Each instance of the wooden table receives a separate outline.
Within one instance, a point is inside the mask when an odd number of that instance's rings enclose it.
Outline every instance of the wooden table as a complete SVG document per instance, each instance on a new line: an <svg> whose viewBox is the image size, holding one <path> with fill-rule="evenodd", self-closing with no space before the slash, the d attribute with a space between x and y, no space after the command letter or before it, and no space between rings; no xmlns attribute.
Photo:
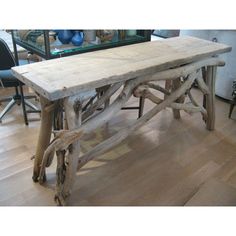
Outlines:
<svg viewBox="0 0 236 236"><path fill-rule="evenodd" d="M130 133L138 128L166 107L171 107L175 118L180 118L180 109L189 113L200 112L208 130L214 130L215 119L214 95L216 68L225 64L216 55L232 50L230 46L191 37L178 37L164 40L143 43L56 59L13 68L13 72L16 77L39 93L41 98L42 114L41 124L34 164L33 180L42 183L46 180L45 168L51 165L55 152L57 156L57 167L56 174L57 178L55 199L59 205L65 205L71 193L72 186L76 171L96 156L118 144L127 137ZM116 114L133 94L136 98L141 96L152 101L155 106L132 124L124 128L83 155L79 157L79 139L85 134L104 124ZM101 87L106 88L102 96L89 105L86 110L82 110L82 103L79 98L79 94L87 90L95 89ZM193 83L197 83L199 88L203 94L203 105L198 103L192 95L191 90ZM107 102L117 91L121 91L111 104ZM154 82L164 80L168 86L164 88ZM155 90L164 93L164 98L157 97ZM53 124L54 122L54 139L50 142ZM106 107L98 113L97 108ZM63 110L65 114L65 122L63 122ZM185 102L187 96L189 101Z"/></svg>

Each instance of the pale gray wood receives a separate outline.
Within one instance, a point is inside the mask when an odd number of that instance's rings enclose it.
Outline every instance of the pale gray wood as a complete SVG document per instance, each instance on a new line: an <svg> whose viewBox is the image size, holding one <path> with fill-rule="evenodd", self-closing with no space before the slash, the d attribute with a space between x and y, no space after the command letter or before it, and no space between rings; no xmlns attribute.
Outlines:
<svg viewBox="0 0 236 236"><path fill-rule="evenodd" d="M78 140L75 140L68 148L66 153L65 156L65 165L64 163L65 170L63 174L62 172L62 176L61 181L57 181L55 200L57 201L58 205L67 205L68 199L71 194L72 189L75 176L77 169L77 165L79 157L80 148L80 144ZM76 129L76 128L80 127L81 123L82 104L81 103L75 95L74 97L70 97L65 99L64 102L65 114L67 123L70 130ZM58 165L59 169L62 165ZM61 162L61 160L58 161Z"/></svg>
<svg viewBox="0 0 236 236"><path fill-rule="evenodd" d="M150 82L146 84L151 88L155 89L165 94L166 95L170 95L170 91L169 93L168 89L162 87L157 84L155 84Z"/></svg>
<svg viewBox="0 0 236 236"><path fill-rule="evenodd" d="M123 83L121 82L122 83L117 83L113 85L105 91L105 93L85 111L82 116L82 120L84 120L86 119L95 112L97 108L101 107L107 100L109 100L112 95L121 87Z"/></svg>
<svg viewBox="0 0 236 236"><path fill-rule="evenodd" d="M17 77L36 90L41 96L53 101L58 99L65 98L65 108L68 126L69 130L64 130L57 132L55 138L45 151L42 162L40 180L44 177L45 169L47 165L43 165L54 155L55 151L59 153L58 158L58 169L65 166L65 171L57 171L57 176L56 199L59 199L59 204L66 205L66 200L70 194L78 161L80 166L84 164L100 152L112 147L127 137L128 134L138 128L167 106L192 112L202 110L199 108L175 104L175 101L190 89L193 82L196 78L196 70L205 66L212 67L224 65L224 63L217 58L212 58L213 55L231 50L228 46L189 37L181 37L174 39L165 40L158 43L150 42L146 43L79 55L42 62L32 65L12 69ZM79 147L78 142L82 135L88 133L107 122L116 114L132 95L134 89L141 84L151 81L166 80L174 80L181 77L188 77L185 82L176 88L166 99L149 111L135 122L129 125L117 133L109 139L96 147L88 154L78 160ZM106 107L103 111L84 122L81 127L77 122L77 115L72 112L72 104L70 101L74 95L78 96L81 91L93 89L103 86L115 84L116 82L124 83L124 88L111 105ZM210 95L207 101L208 113L214 110L212 105L214 102ZM209 78L208 85L211 95L214 83ZM48 111L53 110L53 106L47 103ZM213 73L208 72L210 78L214 78ZM208 127L212 125L212 119L208 119L209 123ZM69 150L69 155L64 156L64 152ZM43 130L39 131L42 135Z"/></svg>
<svg viewBox="0 0 236 236"><path fill-rule="evenodd" d="M43 97L40 97L41 109L42 109L41 114L41 118L40 131L35 155L34 164L33 177L32 177L35 182L39 181L38 180L39 175L42 162L45 150L46 150L50 142L52 126L53 118L53 109L48 110L45 110L45 108L52 105L54 103L49 101ZM42 179L45 179L45 177L43 174ZM49 160L51 156L52 155L49 155Z"/></svg>
<svg viewBox="0 0 236 236"><path fill-rule="evenodd" d="M134 88L135 88L144 81L149 81L151 76L143 76L126 82L124 87L120 94L114 102L102 112L96 116L86 122L79 128L73 128L73 126L70 127L70 130L66 131L60 131L56 133L56 137L46 150L44 154L43 159L41 166L41 174L40 178L42 182L44 176L46 164L50 158L51 158L55 151L60 154L71 146L71 144L79 140L82 135L91 131L101 125L107 122L118 111L131 96ZM109 146L100 149L107 150L108 147L114 145L118 142L122 140L132 131L139 127L154 116L159 111L167 106L170 106L169 101L169 97L176 99L187 91L191 86L191 85L196 78L196 73L192 74L187 80L184 85L168 96L167 100L163 101L158 108L152 110L139 119L135 125L131 127L127 127L120 133L114 136L103 145L107 144ZM194 71L202 67L202 62L196 62L198 63L193 63L187 66L169 70L161 72L155 74L155 79L162 79L169 78L173 79L175 75L176 76L182 75L186 77L189 72L190 68ZM66 175L63 171L57 171L57 173L61 173L61 177L57 178L57 184L59 180L63 181L63 182L56 186L57 192L56 199L59 199L59 204L66 204L66 199L70 194L69 189L64 192L64 186L70 187L71 184L64 185L64 179ZM204 60L204 64L207 65L206 62L210 65L221 65L223 64L220 60L215 58ZM60 156L64 158L63 155L58 155L58 168L60 168L64 165L60 158ZM52 112L52 107L54 107L49 104L43 107L44 111L45 109ZM101 148L97 148L93 151L96 152ZM67 178L68 180L73 178ZM70 115L67 116L69 119ZM40 143L37 145L40 146ZM76 96L72 96L75 98ZM69 172L70 174L73 172ZM44 100L48 101L47 99ZM68 104L67 109L68 111ZM68 181L70 183L72 182Z"/></svg>
<svg viewBox="0 0 236 236"><path fill-rule="evenodd" d="M203 107L199 106L195 106L191 104L185 104L177 103L173 103L168 106L174 109L183 110L188 113L191 114L197 112L201 112L205 117L207 114L207 113L205 109Z"/></svg>
<svg viewBox="0 0 236 236"><path fill-rule="evenodd" d="M147 98L157 104L161 103L164 100L159 98L160 97L155 96L150 92L149 88L149 84L144 84L146 85L140 85L135 88L133 92L133 95L136 97L140 97Z"/></svg>
<svg viewBox="0 0 236 236"><path fill-rule="evenodd" d="M205 95L206 94L210 94L209 88L207 86L204 81L202 77L198 77L197 79L198 87L203 93Z"/></svg>
<svg viewBox="0 0 236 236"><path fill-rule="evenodd" d="M56 152L54 151L67 149L68 146L76 140L78 140L84 133L88 133L100 126L104 124L121 109L121 108L129 99L131 97L133 88L137 86L139 82L140 81L133 80L129 80L131 81L126 82L123 89L120 94L111 105L95 116L87 121L83 123L83 124L80 128L72 130L67 130L65 131L63 130L56 133L56 136L45 152L43 158L43 162L47 163L48 162L48 158Z"/></svg>
<svg viewBox="0 0 236 236"><path fill-rule="evenodd" d="M177 90L180 86L181 88L181 80L182 79L178 78L172 81L172 89L171 87L172 91L173 91ZM180 110L178 109L173 108L172 111L173 111L173 115L175 119L180 119L181 115L180 114ZM185 97L185 95L180 96L182 97L176 98L178 99L174 102L179 103L184 103Z"/></svg>
<svg viewBox="0 0 236 236"><path fill-rule="evenodd" d="M47 149L44 156L45 159L48 159L49 156L57 150L61 150L65 149L74 141L80 138L84 133L89 132L101 125L106 123L109 119L117 113L124 104L126 102L127 102L132 93L134 88L141 84L145 81L148 81L153 78L149 76L140 77L133 80L127 81L121 93L113 103L109 107L99 114L86 122L78 129L71 131L63 131L59 132L51 145ZM159 72L155 74L155 79L162 80L166 78L171 78L172 80L175 76L180 77L186 77L189 73L194 72L202 67L202 63L205 63L205 65L223 65L223 62L217 58L211 58L201 62L193 63L189 65L182 67L165 71Z"/></svg>
<svg viewBox="0 0 236 236"><path fill-rule="evenodd" d="M53 128L52 132L55 133L55 131L57 131L63 129L63 109L62 100L59 100L42 107L42 111L43 115L45 112L46 114L50 112L50 113L52 117L49 117L54 120L50 122L53 123ZM52 162L54 157L54 153L51 153L51 155L49 155L47 160L46 160L42 157L40 158L42 158L40 166L40 172L38 178L39 183L42 184L44 183L46 175L45 168L50 166ZM46 127L45 126L46 131L51 138L51 134L50 129L49 129ZM57 153L57 158L59 155L61 160L62 159L61 156L63 155L59 150ZM41 144L39 143L38 142L37 149L39 149ZM44 156L47 151L43 150L46 152L42 152L41 156L42 155ZM57 162L63 164L64 162L60 160L60 161ZM40 130L40 136L43 131L44 130ZM43 123L46 121L42 120L41 123ZM63 169L62 165L61 168L62 169ZM43 98L40 99L43 100Z"/></svg>
<svg viewBox="0 0 236 236"><path fill-rule="evenodd" d="M126 138L129 134L135 130L136 130L144 124L159 112L171 104L179 97L183 94L190 88L193 83L195 79L195 73L194 73L189 76L189 77L187 81L180 87L169 96L161 103L157 105L132 124L131 124L126 127L122 129L110 138L104 141L82 156L79 160L78 165L78 169L79 169L83 166L89 161L93 159L96 155L99 155L113 147L118 144ZM80 128L83 129L83 126Z"/></svg>
<svg viewBox="0 0 236 236"><path fill-rule="evenodd" d="M222 44L191 37L177 37L170 39L143 43L131 45L83 54L40 62L13 68L14 75L20 80L31 87L36 91L50 100L54 100L73 95L81 91L95 88L118 82L129 80L138 76L142 76L193 62L221 53L230 51L231 47Z"/></svg>
<svg viewBox="0 0 236 236"><path fill-rule="evenodd" d="M210 91L210 94L207 94L206 97L206 105L207 115L206 126L208 130L214 130L215 126L215 79L217 66L208 66L207 69L206 79L206 83Z"/></svg>
<svg viewBox="0 0 236 236"><path fill-rule="evenodd" d="M184 102L178 103L180 98L181 100L184 95L183 95L175 101L177 101L178 102L174 102L168 105L168 107L169 107L176 111L183 110L189 114L191 114L196 112L200 112L204 115L202 116L207 116L207 113L205 109L201 106L195 105L197 104L193 98L194 97L191 97L193 102L193 104L183 104ZM141 85L135 88L134 92L133 92L135 97L141 97L141 96L148 99L153 102L153 103L158 104L162 103L164 100L158 97L152 93L149 89L149 87L153 88L154 87L158 89L158 90L161 88L162 91L164 89L162 88L158 86L153 86L155 85L151 83L147 83L149 84ZM180 87L179 85L178 89ZM175 91L177 89L176 87ZM166 92L165 89L164 92Z"/></svg>
<svg viewBox="0 0 236 236"><path fill-rule="evenodd" d="M187 94L189 98L193 105L200 108L201 110L202 116L204 121L208 120L207 119L207 112L205 108L203 108L205 107L201 105L196 101L191 93L191 91L187 91Z"/></svg>

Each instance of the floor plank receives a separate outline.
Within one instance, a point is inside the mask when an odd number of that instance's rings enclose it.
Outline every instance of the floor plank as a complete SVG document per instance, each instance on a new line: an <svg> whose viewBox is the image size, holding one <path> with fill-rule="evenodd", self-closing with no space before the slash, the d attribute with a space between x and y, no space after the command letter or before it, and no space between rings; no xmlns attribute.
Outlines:
<svg viewBox="0 0 236 236"><path fill-rule="evenodd" d="M232 206L236 205L236 188L233 187L228 184L224 183L225 182L217 181L216 179L212 179L208 181L207 181L198 191L186 204L186 206Z"/></svg>

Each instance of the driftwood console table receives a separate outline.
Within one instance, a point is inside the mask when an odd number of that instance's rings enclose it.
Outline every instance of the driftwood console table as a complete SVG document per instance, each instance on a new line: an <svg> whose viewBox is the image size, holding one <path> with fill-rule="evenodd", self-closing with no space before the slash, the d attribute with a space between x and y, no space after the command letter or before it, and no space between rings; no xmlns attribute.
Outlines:
<svg viewBox="0 0 236 236"><path fill-rule="evenodd" d="M77 171L90 160L121 142L133 131L137 129L166 107L172 107L175 119L180 117L179 111L183 110L189 113L200 112L208 130L213 130L215 121L214 94L214 85L217 66L224 66L224 62L219 59L217 55L231 50L230 46L191 37L178 37L169 39L132 45L88 53L16 67L12 69L15 76L38 93L40 97L42 111L40 132L34 161L33 180L42 183L47 180L45 170L52 162L55 152L57 157L56 183L55 198L58 204L66 206L67 199L70 195L74 178ZM96 146L91 150L79 157L80 148L78 140L85 134L104 124L116 114L132 95L136 97L143 97L152 101L156 105L132 124L122 129L114 135ZM80 96L85 91L94 90L98 88L106 88L101 95L83 109ZM203 94L203 105L196 101L191 92L192 83L196 83ZM162 87L155 82L162 80L166 81L166 86ZM118 94L114 101L109 104L109 99L113 94ZM156 96L155 90L164 93L163 97ZM55 138L51 141L52 125ZM185 101L186 96L191 103Z"/></svg>

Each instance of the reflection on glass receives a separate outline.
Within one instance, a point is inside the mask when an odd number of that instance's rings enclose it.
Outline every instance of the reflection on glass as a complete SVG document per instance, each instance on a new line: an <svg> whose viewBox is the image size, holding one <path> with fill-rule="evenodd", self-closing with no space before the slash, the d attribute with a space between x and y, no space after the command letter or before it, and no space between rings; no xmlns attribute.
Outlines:
<svg viewBox="0 0 236 236"><path fill-rule="evenodd" d="M117 44L122 44L139 42L145 39L145 35L138 30L107 30L52 30L48 31L48 39L49 43L48 46L51 56L57 56L62 55L67 53L80 52L84 52L88 50L95 50L104 47L111 47L119 45ZM17 42L22 44L22 46L26 45L31 48L34 49L43 54L46 54L45 41L45 35L44 30L14 30L14 37ZM78 37L76 38L73 41L73 37Z"/></svg>

